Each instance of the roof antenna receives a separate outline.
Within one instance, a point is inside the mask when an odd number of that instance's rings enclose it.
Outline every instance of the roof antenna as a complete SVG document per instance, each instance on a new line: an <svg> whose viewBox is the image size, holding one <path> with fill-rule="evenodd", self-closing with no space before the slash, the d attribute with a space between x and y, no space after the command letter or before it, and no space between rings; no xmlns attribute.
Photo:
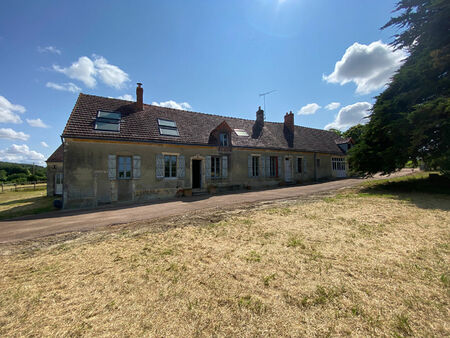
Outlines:
<svg viewBox="0 0 450 338"><path fill-rule="evenodd" d="M265 99L266 95L270 94L277 91L278 90L273 90L263 93L259 94L259 98L260 97L262 96L264 100L264 112L266 112L266 106Z"/></svg>

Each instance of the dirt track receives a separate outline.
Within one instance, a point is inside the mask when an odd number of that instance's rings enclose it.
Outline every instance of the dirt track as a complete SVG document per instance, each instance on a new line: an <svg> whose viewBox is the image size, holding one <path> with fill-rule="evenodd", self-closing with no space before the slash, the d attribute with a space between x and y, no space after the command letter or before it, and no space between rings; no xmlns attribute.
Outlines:
<svg viewBox="0 0 450 338"><path fill-rule="evenodd" d="M330 182L300 186L289 187L259 191L240 192L232 194L210 196L209 195L153 202L148 204L117 206L119 207L82 211L61 211L50 214L35 216L31 218L4 221L0 221L0 243L8 243L39 238L51 235L79 231L88 231L107 226L145 220L149 220L183 214L197 210L219 207L226 207L264 201L291 198L310 195L342 188L354 186L362 182L362 179L345 179ZM410 174L412 170L408 169L394 175L399 176Z"/></svg>

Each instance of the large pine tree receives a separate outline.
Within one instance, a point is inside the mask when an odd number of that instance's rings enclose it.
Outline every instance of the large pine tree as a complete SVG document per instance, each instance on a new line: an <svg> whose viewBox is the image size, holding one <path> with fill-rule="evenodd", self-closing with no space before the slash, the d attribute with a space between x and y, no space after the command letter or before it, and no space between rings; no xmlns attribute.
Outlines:
<svg viewBox="0 0 450 338"><path fill-rule="evenodd" d="M354 170L363 174L373 174L377 172L389 173L404 167L405 163L410 160L414 162L421 159L430 166L439 168L446 173L450 173L450 79L449 75L450 55L450 0L401 0L394 11L400 14L390 20L382 29L393 26L399 28L401 33L397 34L392 44L395 48L407 49L409 56L394 77L386 90L378 96L372 109L370 121L365 128L360 141L350 152L350 164Z"/></svg>

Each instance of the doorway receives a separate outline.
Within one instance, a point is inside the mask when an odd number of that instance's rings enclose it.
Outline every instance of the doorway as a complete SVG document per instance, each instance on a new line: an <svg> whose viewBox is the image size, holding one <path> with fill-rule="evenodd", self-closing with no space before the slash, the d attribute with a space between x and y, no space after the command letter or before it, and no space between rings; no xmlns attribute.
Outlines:
<svg viewBox="0 0 450 338"><path fill-rule="evenodd" d="M56 173L55 176L55 192L54 190L55 195L62 195L63 185L63 173Z"/></svg>
<svg viewBox="0 0 450 338"><path fill-rule="evenodd" d="M192 188L195 189L200 189L201 187L201 160L192 160Z"/></svg>

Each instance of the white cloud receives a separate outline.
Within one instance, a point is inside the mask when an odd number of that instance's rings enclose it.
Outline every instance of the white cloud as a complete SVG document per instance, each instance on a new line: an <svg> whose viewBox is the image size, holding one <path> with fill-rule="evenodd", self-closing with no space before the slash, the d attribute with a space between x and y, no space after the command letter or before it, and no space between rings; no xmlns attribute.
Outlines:
<svg viewBox="0 0 450 338"><path fill-rule="evenodd" d="M373 106L368 102L357 102L357 103L350 105L341 108L333 122L325 126L325 129L333 128L342 130L347 129L351 127L360 123L363 124L369 120L365 118L369 115L369 111Z"/></svg>
<svg viewBox="0 0 450 338"><path fill-rule="evenodd" d="M302 107L297 113L299 115L310 115L314 114L317 110L321 108L317 103L311 103Z"/></svg>
<svg viewBox="0 0 450 338"><path fill-rule="evenodd" d="M323 75L323 79L330 83L338 83L342 85L353 81L357 86L356 93L361 94L366 94L384 87L388 83L395 72L401 65L406 56L405 52L401 50L395 50L390 46L379 41L376 41L368 45L355 43L347 49L341 60L336 62L334 70L330 75Z"/></svg>
<svg viewBox="0 0 450 338"><path fill-rule="evenodd" d="M46 87L51 88L56 90L72 92L72 93L76 93L81 91L81 88L77 86L73 83L72 82L59 84L51 82L47 82Z"/></svg>
<svg viewBox="0 0 450 338"><path fill-rule="evenodd" d="M123 94L125 95L118 96L117 99L120 99L130 101L134 101L134 99L132 95L128 94Z"/></svg>
<svg viewBox="0 0 450 338"><path fill-rule="evenodd" d="M30 150L28 146L24 144L20 145L13 144L8 148L0 150L0 161L14 162L23 163L28 163L45 164L45 156L42 154L33 150Z"/></svg>
<svg viewBox="0 0 450 338"><path fill-rule="evenodd" d="M118 67L109 63L103 56L93 55L92 59L86 56L81 57L69 67L63 68L57 65L53 65L53 69L56 71L64 74L70 78L78 80L84 83L87 87L91 88L95 87L97 83L97 79L99 79L105 84L111 87L118 89L122 88L126 82L130 81L128 74Z"/></svg>
<svg viewBox="0 0 450 338"><path fill-rule="evenodd" d="M334 110L339 108L341 104L338 102L332 102L324 107L326 108L324 109L330 110Z"/></svg>
<svg viewBox="0 0 450 338"><path fill-rule="evenodd" d="M175 109L186 110L190 110L191 108L190 104L186 102L178 103L172 100L168 100L170 101L160 102L161 103L156 102L152 102L152 105L158 106L171 108Z"/></svg>
<svg viewBox="0 0 450 338"><path fill-rule="evenodd" d="M22 123L22 122L21 118L15 113L24 113L26 110L23 106L10 103L6 98L0 95L0 123Z"/></svg>
<svg viewBox="0 0 450 338"><path fill-rule="evenodd" d="M60 55L62 51L53 46L49 46L43 47L38 46L37 49L39 53L45 53L47 52L56 54Z"/></svg>
<svg viewBox="0 0 450 338"><path fill-rule="evenodd" d="M29 135L22 132L17 132L14 130L10 128L0 128L0 137L1 139L5 139L16 140L14 139L26 141L28 140L30 136Z"/></svg>
<svg viewBox="0 0 450 338"><path fill-rule="evenodd" d="M26 119L27 122L30 126L40 128L49 128L49 126L43 122L40 118L36 118L38 119Z"/></svg>
<svg viewBox="0 0 450 338"><path fill-rule="evenodd" d="M41 141L40 143L43 147L48 148L49 146L45 141Z"/></svg>

